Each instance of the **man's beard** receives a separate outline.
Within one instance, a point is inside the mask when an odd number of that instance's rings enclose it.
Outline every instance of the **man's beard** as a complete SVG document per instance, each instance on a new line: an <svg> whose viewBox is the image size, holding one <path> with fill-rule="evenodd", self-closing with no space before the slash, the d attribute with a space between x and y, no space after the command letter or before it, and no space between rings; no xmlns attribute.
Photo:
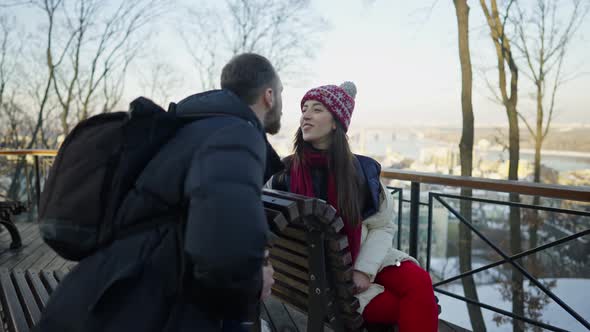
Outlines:
<svg viewBox="0 0 590 332"><path fill-rule="evenodd" d="M264 120L264 124L265 132L271 135L277 134L280 129L281 125L280 119L281 121L281 115L279 110L278 109L278 104L275 104L266 114Z"/></svg>

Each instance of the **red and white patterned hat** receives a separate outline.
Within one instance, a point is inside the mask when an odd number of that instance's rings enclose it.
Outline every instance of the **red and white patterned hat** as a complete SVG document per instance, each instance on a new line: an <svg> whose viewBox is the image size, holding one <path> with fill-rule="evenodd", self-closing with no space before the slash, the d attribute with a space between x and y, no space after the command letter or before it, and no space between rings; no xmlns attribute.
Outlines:
<svg viewBox="0 0 590 332"><path fill-rule="evenodd" d="M301 101L301 108L307 100L313 100L321 102L328 110L343 126L345 131L348 129L355 104L356 86L351 82L347 81L339 86L333 85L326 85L311 89L304 95Z"/></svg>

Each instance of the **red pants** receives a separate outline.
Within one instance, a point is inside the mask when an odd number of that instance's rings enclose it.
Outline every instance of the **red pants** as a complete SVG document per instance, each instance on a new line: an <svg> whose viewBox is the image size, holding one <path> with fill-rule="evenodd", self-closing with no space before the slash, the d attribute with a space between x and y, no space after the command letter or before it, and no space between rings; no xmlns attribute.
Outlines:
<svg viewBox="0 0 590 332"><path fill-rule="evenodd" d="M363 311L363 319L369 323L397 325L400 332L416 331L425 332L435 332L438 328L438 308L436 304L431 281L429 274L420 267L412 262L407 261L398 266L388 266L376 275L375 283L383 285L386 290L371 300Z"/></svg>

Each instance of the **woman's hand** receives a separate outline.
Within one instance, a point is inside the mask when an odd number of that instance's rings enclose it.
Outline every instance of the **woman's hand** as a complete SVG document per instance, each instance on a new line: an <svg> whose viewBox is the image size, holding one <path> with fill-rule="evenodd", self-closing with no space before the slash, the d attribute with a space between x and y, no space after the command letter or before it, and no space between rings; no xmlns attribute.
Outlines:
<svg viewBox="0 0 590 332"><path fill-rule="evenodd" d="M263 281L263 285L261 293L261 300L264 300L270 297L274 280L273 276L274 274L274 270L271 264L268 260L269 252L267 249L265 252L265 262L262 268Z"/></svg>
<svg viewBox="0 0 590 332"><path fill-rule="evenodd" d="M371 284L370 279L368 275L362 272L353 269L352 278L356 288L356 294L361 293L365 291L369 288Z"/></svg>

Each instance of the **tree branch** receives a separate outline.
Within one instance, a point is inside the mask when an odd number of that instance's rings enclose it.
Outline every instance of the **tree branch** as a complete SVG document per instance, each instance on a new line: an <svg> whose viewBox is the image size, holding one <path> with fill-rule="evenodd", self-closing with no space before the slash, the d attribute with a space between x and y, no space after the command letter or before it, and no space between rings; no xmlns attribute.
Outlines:
<svg viewBox="0 0 590 332"><path fill-rule="evenodd" d="M535 132L528 122L526 118L520 113L522 112L517 112L518 117L524 122L531 136L535 137L536 136Z"/></svg>

